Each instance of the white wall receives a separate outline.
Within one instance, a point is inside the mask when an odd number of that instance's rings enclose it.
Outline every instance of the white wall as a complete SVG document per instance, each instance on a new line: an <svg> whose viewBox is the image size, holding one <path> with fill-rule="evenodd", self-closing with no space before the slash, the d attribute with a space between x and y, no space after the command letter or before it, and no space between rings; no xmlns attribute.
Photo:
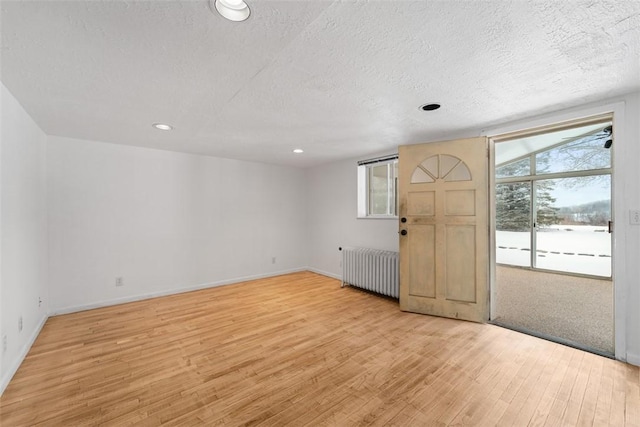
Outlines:
<svg viewBox="0 0 640 427"><path fill-rule="evenodd" d="M2 317L3 319L3 312L2 308L3 304L2 291L3 286L2 273L2 246L1 241L3 234L2 230L3 225L2 218L2 169L3 171L2 164L2 141L5 139L4 136L6 125L2 125L5 121L5 111L12 108L8 103L12 101L4 99L8 96L6 87L0 83L0 166L0 394L1 396L8 383L9 379L5 379L4 362L5 352L3 348L4 333ZM15 99L11 100L15 103Z"/></svg>
<svg viewBox="0 0 640 427"><path fill-rule="evenodd" d="M47 318L48 308L47 266L47 217L45 169L46 147L46 136L24 110L4 85L0 84L0 100L2 108L0 115L0 144L1 148L0 167L1 206L0 211L0 251L2 267L0 271L0 334L7 337L7 351L2 354L0 369L0 394L16 371ZM19 320L22 316L22 331L19 331Z"/></svg>
<svg viewBox="0 0 640 427"><path fill-rule="evenodd" d="M307 264L305 234L306 220L304 171L300 169L57 137L48 137L49 262L51 310L54 314L131 300L303 269ZM115 287L115 277L123 277L124 286Z"/></svg>
<svg viewBox="0 0 640 427"><path fill-rule="evenodd" d="M309 269L334 277L341 277L341 255L337 248L345 246L364 247L398 251L398 220L382 219L357 219L357 161L380 155L394 153L384 153L332 163L307 170L308 232Z"/></svg>
<svg viewBox="0 0 640 427"><path fill-rule="evenodd" d="M546 114L542 116L496 126L491 129L477 129L464 134L451 135L440 139L449 139L496 134L611 111L609 107L616 104L620 114L616 114L614 153L614 181L615 247L616 263L615 267L617 321L620 326L616 334L616 357L640 366L640 226L629 225L629 210L640 210L640 126L640 92L613 99L605 100L578 108ZM389 220L356 219L357 193L357 160L376 156L371 155L320 166L307 170L308 192L308 223L309 268L339 278L341 274L340 257L337 247L351 245L394 250L398 249L397 221Z"/></svg>

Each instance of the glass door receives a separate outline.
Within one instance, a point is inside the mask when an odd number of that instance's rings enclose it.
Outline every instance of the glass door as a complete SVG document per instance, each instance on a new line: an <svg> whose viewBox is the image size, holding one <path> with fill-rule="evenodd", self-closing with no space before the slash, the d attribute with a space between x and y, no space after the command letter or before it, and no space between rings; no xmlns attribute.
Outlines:
<svg viewBox="0 0 640 427"><path fill-rule="evenodd" d="M535 239L535 267L541 269L611 278L611 231L609 225L611 221L611 175L606 175L539 180L534 183L536 208L534 233Z"/></svg>

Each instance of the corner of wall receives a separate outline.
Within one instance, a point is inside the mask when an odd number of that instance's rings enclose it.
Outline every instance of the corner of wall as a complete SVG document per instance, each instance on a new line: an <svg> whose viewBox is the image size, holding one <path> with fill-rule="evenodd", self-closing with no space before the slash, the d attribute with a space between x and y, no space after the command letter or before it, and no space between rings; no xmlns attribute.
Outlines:
<svg viewBox="0 0 640 427"><path fill-rule="evenodd" d="M21 348L18 355L8 367L9 368L3 370L0 380L0 396L2 395L21 365L45 324L49 316L45 314L39 321L35 329L33 330L28 339Z"/></svg>
<svg viewBox="0 0 640 427"><path fill-rule="evenodd" d="M0 256L0 333L2 342L0 372L0 395L4 391L26 356L48 317L48 278L47 269L48 247L46 165L46 135L5 86L0 81L0 119L2 123L0 141L0 167L2 179L0 183Z"/></svg>
<svg viewBox="0 0 640 427"><path fill-rule="evenodd" d="M343 280L342 279L341 275L322 270L315 268L311 267L307 267L306 270L315 273L329 277L339 280Z"/></svg>

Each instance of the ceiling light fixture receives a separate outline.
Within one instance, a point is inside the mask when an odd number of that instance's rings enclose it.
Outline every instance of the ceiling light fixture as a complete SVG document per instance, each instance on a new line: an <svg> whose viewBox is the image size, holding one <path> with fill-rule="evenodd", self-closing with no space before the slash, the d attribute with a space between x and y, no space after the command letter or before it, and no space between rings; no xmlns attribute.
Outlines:
<svg viewBox="0 0 640 427"><path fill-rule="evenodd" d="M299 149L295 149L294 148L293 153L298 154L300 154L304 152L304 150L297 148Z"/></svg>
<svg viewBox="0 0 640 427"><path fill-rule="evenodd" d="M242 0L209 0L209 6L211 10L215 9L220 15L229 20L236 22L240 22L246 20L250 14L250 10L247 4Z"/></svg>
<svg viewBox="0 0 640 427"><path fill-rule="evenodd" d="M161 123L154 123L152 126L157 129L165 131L169 131L173 129L174 128L170 125Z"/></svg>
<svg viewBox="0 0 640 427"><path fill-rule="evenodd" d="M431 111L439 109L441 106L440 104L434 103L428 103L420 106L419 108L424 111Z"/></svg>

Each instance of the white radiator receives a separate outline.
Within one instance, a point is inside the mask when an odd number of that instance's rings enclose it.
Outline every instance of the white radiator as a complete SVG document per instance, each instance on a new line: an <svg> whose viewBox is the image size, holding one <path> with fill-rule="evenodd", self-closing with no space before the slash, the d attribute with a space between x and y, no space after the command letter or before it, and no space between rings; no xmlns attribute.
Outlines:
<svg viewBox="0 0 640 427"><path fill-rule="evenodd" d="M399 254L395 252L364 248L346 247L342 249L342 265L343 269L342 286L346 284L395 298L399 298Z"/></svg>

